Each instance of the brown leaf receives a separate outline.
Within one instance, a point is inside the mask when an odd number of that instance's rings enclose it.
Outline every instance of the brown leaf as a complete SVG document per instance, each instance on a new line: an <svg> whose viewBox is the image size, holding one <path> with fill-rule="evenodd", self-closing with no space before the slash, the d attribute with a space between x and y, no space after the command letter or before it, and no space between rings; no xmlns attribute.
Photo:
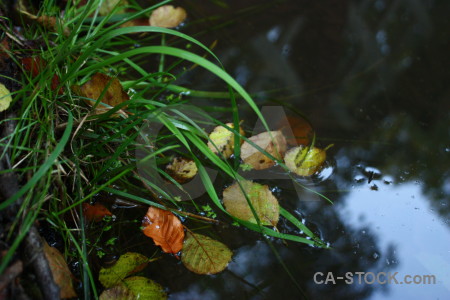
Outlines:
<svg viewBox="0 0 450 300"><path fill-rule="evenodd" d="M186 18L187 16L186 10L181 7L176 8L171 5L165 5L160 7L153 11L149 19L150 26L154 26L166 28L171 28L179 26Z"/></svg>
<svg viewBox="0 0 450 300"><path fill-rule="evenodd" d="M53 32L58 32L58 25L62 27L63 33L66 37L70 35L70 31L67 27L62 24L60 20L57 20L57 18L53 16L47 16L43 15L36 18L36 21L42 25L44 27ZM58 21L61 24L57 24Z"/></svg>
<svg viewBox="0 0 450 300"><path fill-rule="evenodd" d="M69 298L78 297L74 289L72 281L72 275L65 260L63 256L58 249L48 246L47 242L43 241L43 250L50 267L55 283L59 286L60 290L60 298Z"/></svg>
<svg viewBox="0 0 450 300"><path fill-rule="evenodd" d="M184 183L192 179L198 173L198 169L194 161L190 159L179 157L175 157L171 162L166 168L166 172L175 179L178 183Z"/></svg>
<svg viewBox="0 0 450 300"><path fill-rule="evenodd" d="M95 102L102 94L104 92L101 102L113 107L125 101L129 100L129 96L125 93L122 86L120 82L117 78L113 78L101 73L97 73L92 76L92 78L80 87L76 86L75 88L75 92L84 97L89 98L94 100L94 102L87 100L85 101L88 105L93 106ZM104 113L110 109L100 104L96 108L96 113Z"/></svg>
<svg viewBox="0 0 450 300"><path fill-rule="evenodd" d="M22 64L25 70L31 72L31 74L33 78L38 76L42 71L44 71L47 66L47 62L39 56L34 56L36 57L26 57L21 59ZM56 90L60 83L59 78L56 74L54 74L51 80L51 88L52 90ZM59 95L63 94L63 90L61 86L58 92Z"/></svg>
<svg viewBox="0 0 450 300"><path fill-rule="evenodd" d="M98 222L102 221L105 216L112 216L112 214L105 206L100 203L96 202L93 206L88 203L82 203L83 214L88 221Z"/></svg>
<svg viewBox="0 0 450 300"><path fill-rule="evenodd" d="M281 159L283 155L286 150L286 140L281 131L270 131L261 133L255 136L250 137L249 140L276 158ZM274 161L265 155L252 145L246 141L245 141L241 147L241 157L245 164L251 165L254 169L259 170L268 168L275 165L275 161Z"/></svg>
<svg viewBox="0 0 450 300"><path fill-rule="evenodd" d="M184 231L183 226L180 221L172 212L153 207L150 207L147 212L143 220L143 233L147 236L153 239L154 243L162 248L163 252L176 254L183 248Z"/></svg>
<svg viewBox="0 0 450 300"><path fill-rule="evenodd" d="M287 118L282 120L279 125L280 129L286 138L287 144L291 146L306 145L310 145L312 137L314 133L313 129L310 124L305 118L299 117L288 116ZM291 129L293 136L290 136L289 128Z"/></svg>
<svg viewBox="0 0 450 300"><path fill-rule="evenodd" d="M119 26L122 27L141 26L149 26L149 19L147 18L138 18L126 22Z"/></svg>

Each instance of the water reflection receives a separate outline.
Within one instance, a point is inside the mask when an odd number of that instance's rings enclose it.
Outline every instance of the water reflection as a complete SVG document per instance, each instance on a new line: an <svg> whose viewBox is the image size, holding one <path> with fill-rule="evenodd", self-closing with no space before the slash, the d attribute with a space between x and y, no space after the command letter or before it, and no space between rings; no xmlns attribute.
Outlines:
<svg viewBox="0 0 450 300"><path fill-rule="evenodd" d="M336 144L329 152L336 162L333 172L314 184L315 188L336 202L332 207L315 194L303 189L297 191L290 181L275 182L282 205L307 220L308 224L332 244L333 249L325 251L291 243L287 245L274 241L276 248L307 296L312 299L412 299L447 298L450 292L450 250L449 246L450 192L450 126L448 77L450 29L447 13L450 9L449 1L364 1L264 1L277 4L268 11L256 11L250 19L240 19L239 8L250 7L254 1L229 1L236 13L229 16L235 23L210 34L220 42L217 52L228 70L251 92L256 93L255 99L260 106L282 102L303 112L312 121L321 145ZM174 299L190 298L195 299L270 299L275 298L298 299L301 295L266 244L260 241L249 242L248 238L221 232L221 238L234 246L235 256L228 273L206 278L196 278L171 287ZM437 281L436 285L416 285L346 284L342 281L328 285L318 285L312 279L316 272L333 272L337 277L349 272L398 272L399 276L435 274ZM189 79L197 89L224 89L220 82L208 74L195 73ZM242 102L240 109L250 132L257 119ZM201 17L204 12L192 5L193 14Z"/></svg>

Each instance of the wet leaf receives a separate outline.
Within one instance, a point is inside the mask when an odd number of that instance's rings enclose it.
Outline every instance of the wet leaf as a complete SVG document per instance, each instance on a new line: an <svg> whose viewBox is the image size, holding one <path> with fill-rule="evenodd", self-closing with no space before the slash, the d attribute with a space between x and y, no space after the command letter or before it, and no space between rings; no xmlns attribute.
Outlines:
<svg viewBox="0 0 450 300"><path fill-rule="evenodd" d="M319 171L326 159L326 151L315 147L300 146L291 149L287 151L284 159L287 167L293 172L301 176L310 176Z"/></svg>
<svg viewBox="0 0 450 300"><path fill-rule="evenodd" d="M299 117L288 116L287 118L282 121L279 125L279 127L286 139L288 145L293 146L304 145L308 145L311 143L312 137L314 133L312 128L309 122L305 118ZM289 136L292 132L293 136Z"/></svg>
<svg viewBox="0 0 450 300"><path fill-rule="evenodd" d="M166 168L166 172L179 183L184 183L190 180L197 175L198 169L194 161L190 159L179 157L175 157L172 161Z"/></svg>
<svg viewBox="0 0 450 300"><path fill-rule="evenodd" d="M153 239L154 243L162 248L163 252L176 254L183 248L184 230L180 220L171 212L154 207L150 207L145 216L143 222L143 233L147 236Z"/></svg>
<svg viewBox="0 0 450 300"><path fill-rule="evenodd" d="M72 279L72 275L66 262L64 257L57 248L48 246L47 242L43 241L43 249L45 256L48 261L55 283L59 286L60 290L60 298L72 298L77 296L73 286Z"/></svg>
<svg viewBox="0 0 450 300"><path fill-rule="evenodd" d="M184 8L180 7L175 7L171 5L164 5L154 10L150 16L149 21L150 25L159 27L168 28L173 28L178 26L187 18L187 14Z"/></svg>
<svg viewBox="0 0 450 300"><path fill-rule="evenodd" d="M83 214L88 221L98 222L102 221L105 216L112 216L112 213L102 204L98 202L97 201L94 205L84 202L82 205Z"/></svg>
<svg viewBox="0 0 450 300"><path fill-rule="evenodd" d="M208 141L208 147L216 154L220 152L225 158L229 158L234 152L234 133L230 131L226 128L222 126L216 126L209 136L211 141ZM239 131L242 136L246 135L245 134L242 128L239 126ZM226 125L231 128L235 128L233 123L227 123ZM243 140L241 140L242 145Z"/></svg>
<svg viewBox="0 0 450 300"><path fill-rule="evenodd" d="M100 73L95 73L91 79L81 86L74 86L74 90L78 95L95 100L93 101L86 100L87 105L93 106L96 100L103 94L101 101L102 102L112 107L129 100L129 96L125 92L120 82L117 78L112 78L104 74ZM96 108L96 113L103 113L111 109L100 104Z"/></svg>
<svg viewBox="0 0 450 300"><path fill-rule="evenodd" d="M142 271L147 265L149 261L147 257L141 254L132 252L128 252L120 256L116 264L111 267L107 268L102 268L99 273L99 281L107 288L111 287L118 283L125 278L130 275L134 273Z"/></svg>
<svg viewBox="0 0 450 300"><path fill-rule="evenodd" d="M98 299L103 300L134 300L137 298L135 294L132 291L122 284L120 284L108 289L103 291Z"/></svg>
<svg viewBox="0 0 450 300"><path fill-rule="evenodd" d="M277 199L275 198L267 185L262 185L251 181L243 180L241 184L262 225L269 225L276 226L279 219L279 205ZM248 221L253 223L257 223L253 213L245 196L237 182L234 183L234 184L224 190L223 195L223 200L226 210L232 215L240 219Z"/></svg>
<svg viewBox="0 0 450 300"><path fill-rule="evenodd" d="M191 271L198 274L215 274L224 270L230 261L232 256L232 252L227 246L220 242L203 235L191 233L188 232L183 246L182 257L181 259L184 265Z"/></svg>
<svg viewBox="0 0 450 300"><path fill-rule="evenodd" d="M281 131L270 131L261 133L255 136L250 137L249 140L276 158L281 159L283 155L286 150L286 140ZM241 147L241 157L245 164L251 165L254 169L259 170L268 168L275 165L275 161L274 161L261 152L251 144L245 141Z"/></svg>
<svg viewBox="0 0 450 300"><path fill-rule="evenodd" d="M115 7L119 5L119 9L114 13L120 14L118 13L123 13L125 12L124 7L129 4L127 0L105 0L103 1L102 1L100 6L99 9L99 13L101 16L105 16L112 12Z"/></svg>
<svg viewBox="0 0 450 300"><path fill-rule="evenodd" d="M9 108L11 101L12 103L12 98L10 94L10 92L5 86L5 85L0 83L0 112L3 111L4 111Z"/></svg>

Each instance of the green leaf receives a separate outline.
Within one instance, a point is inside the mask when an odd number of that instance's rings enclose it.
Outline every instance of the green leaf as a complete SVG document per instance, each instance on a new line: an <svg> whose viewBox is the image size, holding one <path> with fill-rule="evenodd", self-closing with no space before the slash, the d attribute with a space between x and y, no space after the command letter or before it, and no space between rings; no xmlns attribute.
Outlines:
<svg viewBox="0 0 450 300"><path fill-rule="evenodd" d="M99 300L126 300L149 299L156 300L163 299L167 299L167 296L162 286L155 282L147 278L138 276L134 276L132 277L126 278L123 282L111 288L106 290L100 295Z"/></svg>
<svg viewBox="0 0 450 300"><path fill-rule="evenodd" d="M140 271L145 268L149 260L147 257L141 254L132 252L128 252L120 256L118 260L115 265L109 268L101 268L99 275L99 281L107 288L111 287L118 283L126 277L132 274Z"/></svg>
<svg viewBox="0 0 450 300"><path fill-rule="evenodd" d="M206 236L198 234L195 234L188 232L185 239L182 251L182 257L181 259L184 265L191 271L198 274L215 274L224 270L230 261L232 256L232 252L227 246L220 242Z"/></svg>
<svg viewBox="0 0 450 300"><path fill-rule="evenodd" d="M237 218L257 224L256 215L262 225L269 225L276 226L279 219L279 205L277 200L269 189L267 185L263 185L245 180L244 181L240 181L241 187L237 181L232 185L224 190L223 195L223 200L225 208L230 214Z"/></svg>
<svg viewBox="0 0 450 300"><path fill-rule="evenodd" d="M301 176L310 176L320 170L322 166L326 159L326 151L315 147L310 147L300 146L291 149L287 152L284 159L285 163L289 170Z"/></svg>

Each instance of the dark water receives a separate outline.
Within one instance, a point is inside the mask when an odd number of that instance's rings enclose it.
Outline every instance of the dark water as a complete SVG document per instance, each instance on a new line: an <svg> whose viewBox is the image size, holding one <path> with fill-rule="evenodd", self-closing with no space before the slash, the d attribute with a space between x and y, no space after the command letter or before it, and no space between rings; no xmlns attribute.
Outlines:
<svg viewBox="0 0 450 300"><path fill-rule="evenodd" d="M315 194L304 190L296 191L292 182L273 180L272 184L282 206L301 217L332 246L332 250L322 250L291 242L271 241L300 288L296 286L267 243L254 233L233 228L215 228L215 235L234 251L234 259L225 272L212 276L194 275L174 260L159 262L150 267L149 275L170 290L170 299L300 299L303 295L310 299L450 299L450 71L450 1L409 0L387 1L367 1L182 1L190 16L190 25L184 29L206 44L218 40L215 51L227 69L253 96L259 107L283 105L286 112L292 107L306 115L315 129L318 145L323 146L333 143L334 147L328 151L330 166L323 178L303 182L309 187L322 193L333 201L331 205ZM179 82L197 89L225 91L224 85L208 73L197 68ZM407 275L435 275L435 284L400 284ZM240 102L240 112L246 128L250 133L257 119L244 102ZM347 272L372 272L360 284L356 273L352 285L336 278ZM379 272L395 274L398 282L370 284ZM316 278L323 281L329 271L333 273L336 283L320 284L313 282L316 271L325 274ZM227 100L212 99L206 103L195 99L194 104L228 106ZM213 3L226 3L225 9ZM381 274L380 281L388 279Z"/></svg>

